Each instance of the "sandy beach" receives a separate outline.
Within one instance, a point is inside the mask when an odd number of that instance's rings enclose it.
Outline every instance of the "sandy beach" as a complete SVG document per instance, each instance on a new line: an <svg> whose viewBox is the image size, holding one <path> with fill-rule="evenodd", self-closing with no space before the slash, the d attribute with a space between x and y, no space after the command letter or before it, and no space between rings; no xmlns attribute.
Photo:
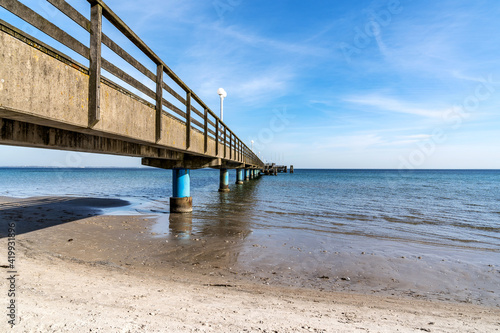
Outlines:
<svg viewBox="0 0 500 333"><path fill-rule="evenodd" d="M145 216L120 216L100 215L99 208L124 206L123 201L114 199L44 198L20 199L2 198L0 248L7 250L7 223L16 222L15 268L17 272L15 290L16 324L12 330L20 332L195 332L199 331L228 332L492 332L500 330L500 309L496 306L482 306L464 301L446 301L447 296L426 298L417 290L401 294L396 287L383 293L366 291L369 284L355 281L355 276L317 276L317 284L286 283L288 277L279 267L267 274L238 267L235 255L245 256L241 248L242 235L235 232L234 237L214 238L190 237L190 227L185 218L170 220L170 235L163 237L155 229L157 219ZM9 283L7 255L3 255L0 264L5 278L1 279L2 306L7 307ZM358 289L343 286L351 281L365 286ZM1 326L10 329L5 315ZM255 246L256 250L266 246L262 243Z"/></svg>

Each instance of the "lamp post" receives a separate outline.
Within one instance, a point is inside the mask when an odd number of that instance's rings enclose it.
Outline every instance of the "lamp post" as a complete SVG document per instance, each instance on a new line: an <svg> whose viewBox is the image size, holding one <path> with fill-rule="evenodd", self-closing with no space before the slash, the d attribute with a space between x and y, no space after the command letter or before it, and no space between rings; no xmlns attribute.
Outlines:
<svg viewBox="0 0 500 333"><path fill-rule="evenodd" d="M227 94L226 92L223 88L219 88L217 91L217 92L220 97L220 120L223 121L223 101L226 96L227 98Z"/></svg>

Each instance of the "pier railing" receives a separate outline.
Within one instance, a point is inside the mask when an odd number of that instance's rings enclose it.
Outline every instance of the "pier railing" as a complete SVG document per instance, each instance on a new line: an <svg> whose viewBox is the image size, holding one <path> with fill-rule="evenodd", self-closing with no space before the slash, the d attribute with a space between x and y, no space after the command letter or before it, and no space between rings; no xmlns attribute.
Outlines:
<svg viewBox="0 0 500 333"><path fill-rule="evenodd" d="M88 109L89 129L100 121L100 87L101 79L110 80L101 75L101 68L128 85L156 102L152 103L139 96L128 91L113 80L111 80L120 89L129 93L146 104L150 104L156 111L155 126L155 135L157 143L161 138L163 132L161 118L164 113L184 123L186 127L185 139L186 145L185 149L189 150L191 143L191 131L198 131L204 135L204 149L207 154L210 137L215 141L215 156L252 165L261 166L265 165L254 152L248 147L243 142L160 58L101 0L88 0L90 8L90 20L64 0L46 0L52 5L89 33L90 37L89 47L85 45L74 37L27 6L16 0L0 0L0 6L7 10L89 61L88 72L89 76ZM156 65L156 73L154 73L109 37L102 32L103 17L107 20ZM101 56L102 45L104 45L143 75L142 81L126 72L115 64ZM182 93L178 92L164 81L165 73ZM154 91L148 87L147 80L152 81L155 87ZM0 21L5 26L9 26L6 22ZM200 110L195 106L193 102L199 105ZM182 105L182 109L176 105ZM221 145L223 151L219 151Z"/></svg>

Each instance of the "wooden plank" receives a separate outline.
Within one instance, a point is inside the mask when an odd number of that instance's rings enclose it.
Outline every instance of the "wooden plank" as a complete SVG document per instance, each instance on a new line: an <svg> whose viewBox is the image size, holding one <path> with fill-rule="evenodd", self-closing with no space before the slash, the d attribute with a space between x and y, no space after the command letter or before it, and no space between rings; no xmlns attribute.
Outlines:
<svg viewBox="0 0 500 333"><path fill-rule="evenodd" d="M193 112L201 118L203 119L205 118L205 114L197 110L197 109L192 106L191 109ZM215 125L212 121L207 118L207 125L209 124L213 126L215 126ZM205 113L209 112L208 111L208 109L205 109ZM201 128L204 128L204 126L201 126ZM207 115L208 117L208 114Z"/></svg>
<svg viewBox="0 0 500 333"><path fill-rule="evenodd" d="M218 118L218 117L197 95L193 92L192 93L192 98L202 107L206 109L208 109L210 116L211 114L214 118Z"/></svg>
<svg viewBox="0 0 500 333"><path fill-rule="evenodd" d="M85 58L89 60L89 49L84 45L64 31L38 14L28 7L16 0L0 0L0 6L4 8L41 31L74 51Z"/></svg>
<svg viewBox="0 0 500 333"><path fill-rule="evenodd" d="M105 18L121 32L135 45L145 54L153 61L158 65L162 63L160 59L139 37L118 17L102 0L87 0L92 5L98 4L102 6L103 10L103 14Z"/></svg>
<svg viewBox="0 0 500 333"><path fill-rule="evenodd" d="M186 149L190 149L191 137L191 92L188 91L186 94Z"/></svg>
<svg viewBox="0 0 500 333"><path fill-rule="evenodd" d="M174 90L164 82L163 83L163 89L164 89L183 104L185 105L186 104L186 100Z"/></svg>
<svg viewBox="0 0 500 333"><path fill-rule="evenodd" d="M100 90L101 68L101 43L102 21L102 9L100 5L96 4L91 6L91 30L92 32L90 37L89 72L89 98L88 96L89 104L88 117L89 121L88 125L91 129L100 119Z"/></svg>
<svg viewBox="0 0 500 333"><path fill-rule="evenodd" d="M155 83L156 77L153 72L149 70L137 60L107 36L103 34L102 39L103 44L107 46L111 50L135 68L144 75Z"/></svg>
<svg viewBox="0 0 500 333"><path fill-rule="evenodd" d="M106 35L102 33L102 43L119 56L126 61L140 72L150 79L154 82L156 80L156 76L143 65L112 40ZM63 0L46 0L49 2L80 26L89 32L91 31L91 23L84 16L65 1Z"/></svg>
<svg viewBox="0 0 500 333"><path fill-rule="evenodd" d="M162 89L163 77L163 65L157 65L156 88L156 120L155 118L156 126L155 128L156 132L156 142L160 142L162 135L162 112L163 108L162 101L163 87Z"/></svg>
<svg viewBox="0 0 500 333"><path fill-rule="evenodd" d="M91 25L90 21L77 10L69 4L64 0L46 0L59 10L84 29L89 32L91 32Z"/></svg>
<svg viewBox="0 0 500 333"><path fill-rule="evenodd" d="M199 127L200 132L203 132L204 125L200 122L195 119L191 118L191 123L192 127L196 129L193 125L195 125Z"/></svg>
<svg viewBox="0 0 500 333"><path fill-rule="evenodd" d="M181 110L174 105L168 101L164 99L162 99L162 104L172 111L178 115L182 118L182 122L185 118L186 120L186 113Z"/></svg>
<svg viewBox="0 0 500 333"><path fill-rule="evenodd" d="M207 153L208 149L208 111L205 107L204 114L204 152Z"/></svg>
<svg viewBox="0 0 500 333"><path fill-rule="evenodd" d="M197 115L202 118L204 118L204 114L199 111L193 106L191 106L191 110Z"/></svg>
<svg viewBox="0 0 500 333"><path fill-rule="evenodd" d="M208 130L208 135L209 139L211 139L215 140L215 132L213 130L209 129Z"/></svg>
<svg viewBox="0 0 500 333"><path fill-rule="evenodd" d="M102 68L108 71L115 76L126 83L137 89L152 99L156 99L156 93L150 89L139 81L128 74L119 68L108 61L102 57Z"/></svg>
<svg viewBox="0 0 500 333"><path fill-rule="evenodd" d="M208 124L214 127L215 127L215 123L209 119L207 119Z"/></svg>

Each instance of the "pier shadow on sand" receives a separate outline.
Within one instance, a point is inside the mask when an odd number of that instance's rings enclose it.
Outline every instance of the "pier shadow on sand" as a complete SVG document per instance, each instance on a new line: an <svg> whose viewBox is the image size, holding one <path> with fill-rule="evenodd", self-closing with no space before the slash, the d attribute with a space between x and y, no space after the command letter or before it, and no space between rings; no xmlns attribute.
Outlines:
<svg viewBox="0 0 500 333"><path fill-rule="evenodd" d="M8 236L9 224L15 223L15 233L18 235L84 219L102 214L102 210L106 209L126 206L131 204L127 201L119 199L97 198L79 198L57 197L47 197L23 199L11 198L0 198L0 239Z"/></svg>

